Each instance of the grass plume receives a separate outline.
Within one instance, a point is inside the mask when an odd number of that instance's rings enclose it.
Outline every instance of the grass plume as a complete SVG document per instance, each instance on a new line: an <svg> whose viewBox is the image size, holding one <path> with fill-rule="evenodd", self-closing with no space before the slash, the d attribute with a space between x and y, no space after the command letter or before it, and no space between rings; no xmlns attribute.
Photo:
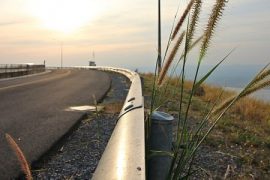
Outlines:
<svg viewBox="0 0 270 180"><path fill-rule="evenodd" d="M171 40L172 39L174 39L179 31L186 18L192 7L195 1L196 0L191 0L185 10L178 22L172 34Z"/></svg>
<svg viewBox="0 0 270 180"><path fill-rule="evenodd" d="M178 66L179 66L180 61L183 60L184 56L184 54L181 54L181 55L177 62L173 68L173 70L171 72L170 77L174 75ZM188 49L188 54L199 42L200 44L201 39L202 41L203 36L201 36L195 40Z"/></svg>
<svg viewBox="0 0 270 180"><path fill-rule="evenodd" d="M21 168L25 175L27 180L31 180L33 179L32 176L30 169L30 168L24 155L22 151L18 145L15 141L10 135L6 133L5 136L8 143L15 154L17 158L20 163Z"/></svg>
<svg viewBox="0 0 270 180"><path fill-rule="evenodd" d="M216 0L216 4L214 6L212 10L212 12L209 18L208 23L205 30L203 39L200 52L200 56L199 58L201 61L206 54L207 50L209 46L210 41L213 35L215 29L219 20L223 13L224 8L226 4L227 0Z"/></svg>
<svg viewBox="0 0 270 180"><path fill-rule="evenodd" d="M253 80L257 82L262 80L268 77L270 77L270 69L267 69L257 75L257 77Z"/></svg>
<svg viewBox="0 0 270 180"><path fill-rule="evenodd" d="M183 40L185 35L185 30L179 37L172 50L165 64L162 68L160 75L158 79L158 85L161 85L168 70L178 50Z"/></svg>
<svg viewBox="0 0 270 180"><path fill-rule="evenodd" d="M192 41L195 31L195 29L197 25L199 19L200 11L201 13L202 1L200 0L195 0L192 11L192 15L190 23L189 31L187 36L190 41L188 42Z"/></svg>

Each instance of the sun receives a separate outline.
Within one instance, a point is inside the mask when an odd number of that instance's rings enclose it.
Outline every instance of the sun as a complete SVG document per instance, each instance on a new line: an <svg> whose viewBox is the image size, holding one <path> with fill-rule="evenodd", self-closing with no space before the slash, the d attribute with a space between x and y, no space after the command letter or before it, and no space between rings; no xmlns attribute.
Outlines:
<svg viewBox="0 0 270 180"><path fill-rule="evenodd" d="M101 11L105 9L105 4L97 0L96 1L90 0L36 0L31 2L31 8L30 10L34 16L38 19L42 26L48 29L65 33L69 33L74 31L86 25L99 15L100 15Z"/></svg>

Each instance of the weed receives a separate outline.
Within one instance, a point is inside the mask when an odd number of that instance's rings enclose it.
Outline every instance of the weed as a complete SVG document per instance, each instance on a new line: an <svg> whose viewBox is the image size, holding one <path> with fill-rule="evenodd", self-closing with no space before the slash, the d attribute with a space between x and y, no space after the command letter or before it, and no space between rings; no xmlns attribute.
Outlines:
<svg viewBox="0 0 270 180"><path fill-rule="evenodd" d="M27 161L22 151L18 145L14 140L9 134L5 134L6 138L7 141L11 148L15 154L17 158L20 163L21 168L25 175L27 180L31 180L33 179L32 176L30 168L30 166L29 166Z"/></svg>
<svg viewBox="0 0 270 180"><path fill-rule="evenodd" d="M105 108L105 112L108 113L110 113L115 114L120 112L123 106L123 102L115 102L113 103L108 103L104 104Z"/></svg>

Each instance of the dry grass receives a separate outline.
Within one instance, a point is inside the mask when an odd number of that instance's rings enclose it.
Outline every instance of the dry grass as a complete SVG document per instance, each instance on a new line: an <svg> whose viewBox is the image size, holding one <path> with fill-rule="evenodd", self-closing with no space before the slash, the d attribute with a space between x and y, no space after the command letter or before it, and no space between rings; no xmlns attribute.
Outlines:
<svg viewBox="0 0 270 180"><path fill-rule="evenodd" d="M248 97L241 100L237 103L236 103L234 107L230 112L236 114L238 114L242 120L249 121L251 121L255 123L266 123L266 124L270 122L270 104L257 100Z"/></svg>
<svg viewBox="0 0 270 180"><path fill-rule="evenodd" d="M224 91L222 87L219 87L211 85L203 85L203 89L204 88L206 93L205 96L202 96L201 99L206 102L212 102L212 103L216 101L216 99L220 96L221 92L222 94L221 100L223 100L229 97L230 97L236 93L232 91Z"/></svg>
<svg viewBox="0 0 270 180"><path fill-rule="evenodd" d="M12 137L8 134L6 134L6 139L11 148L15 154L17 158L20 163L21 168L25 175L27 180L31 180L33 179L32 176L30 169L30 166L29 166L27 161L22 151L18 145Z"/></svg>
<svg viewBox="0 0 270 180"><path fill-rule="evenodd" d="M236 103L224 116L206 140L205 144L226 153L230 154L239 158L242 169L237 177L240 178L256 171L260 173L259 177L269 177L268 171L270 167L270 162L269 158L270 154L270 104L252 98L246 97ZM211 103L212 105L220 95L223 92L220 102L232 96L236 93L232 91L225 91L220 87L204 84L203 87L205 91L205 96L195 97L193 98L191 112L192 118L195 122L190 123L195 124L202 119L204 112L211 107ZM168 107L166 102L160 109L172 114L178 110L177 98L179 98L180 94L175 92L173 95L171 91L167 91L161 95L171 104ZM146 95L150 97L153 83L153 74L148 73L142 75L144 78L144 90ZM192 87L192 81L185 81L183 105L186 106L188 94ZM173 77L175 78L165 77L166 84L168 83L170 88L179 87L179 78ZM146 106L147 108L147 101Z"/></svg>
<svg viewBox="0 0 270 180"><path fill-rule="evenodd" d="M227 114L240 121L247 121L259 123L262 123L266 125L270 125L270 104L250 97L245 97L239 101L229 110ZM205 84L201 87L203 87L205 91L205 95L200 97L199 98L202 104L213 103L220 97L220 102L221 102L232 96L236 94L236 92L232 91L225 90L221 87ZM153 73L146 73L141 75L145 78L145 94L149 96L151 93L151 86L154 84L150 81L153 81L154 77ZM170 88L166 89L172 89L173 86L176 90L180 86L179 77L170 77L166 76L165 81ZM166 99L170 100L174 100L179 97L179 92L172 93L172 90L166 90L166 92L161 95ZM185 81L184 87L186 95L191 89L193 84L192 81ZM221 98L220 96L221 92L222 94Z"/></svg>
<svg viewBox="0 0 270 180"><path fill-rule="evenodd" d="M245 97L239 101L228 111L220 122L207 139L206 143L217 148L222 149L222 151L233 155L237 157L241 160L241 166L243 170L238 177L244 176L255 171L259 172L259 177L263 179L266 177L269 177L270 159L269 160L270 152L270 104L265 102L248 97ZM205 85L204 87L206 92L205 96L200 98L204 101L213 102L219 95L222 89L218 87L211 86ZM230 91L224 91L222 99L224 100L236 93Z"/></svg>
<svg viewBox="0 0 270 180"><path fill-rule="evenodd" d="M246 121L261 122L269 123L267 122L270 121L270 104L266 102L249 97L245 97L235 104L234 107L228 112L238 116L238 118ZM205 96L200 97L202 100L208 102L214 102L219 96L222 91L223 91L223 96L222 94L221 101L222 101L236 94L235 92L231 91L225 91L220 87L209 85L205 85L203 86L206 92Z"/></svg>
<svg viewBox="0 0 270 180"><path fill-rule="evenodd" d="M106 113L110 113L115 114L120 112L123 106L123 102L113 102L115 103L104 104L105 108L104 106L104 112Z"/></svg>

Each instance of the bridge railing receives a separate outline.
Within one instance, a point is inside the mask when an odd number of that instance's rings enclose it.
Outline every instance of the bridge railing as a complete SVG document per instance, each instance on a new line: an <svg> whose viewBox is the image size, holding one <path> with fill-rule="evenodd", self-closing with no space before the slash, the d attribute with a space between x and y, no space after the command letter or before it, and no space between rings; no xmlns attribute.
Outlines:
<svg viewBox="0 0 270 180"><path fill-rule="evenodd" d="M0 64L0 78L6 78L19 76L31 74L37 73L45 71L45 65L27 64Z"/></svg>
<svg viewBox="0 0 270 180"><path fill-rule="evenodd" d="M94 69L98 70L114 72L122 74L129 78L131 85L123 107L120 113L118 121L99 163L97 167L93 176L93 180L100 180L121 179L125 180L129 179L136 180L145 180L146 176L145 163L145 147L144 106L144 102L142 94L142 88L140 76L135 72L125 69L109 67L97 67L83 66L79 66L75 68L88 69Z"/></svg>

